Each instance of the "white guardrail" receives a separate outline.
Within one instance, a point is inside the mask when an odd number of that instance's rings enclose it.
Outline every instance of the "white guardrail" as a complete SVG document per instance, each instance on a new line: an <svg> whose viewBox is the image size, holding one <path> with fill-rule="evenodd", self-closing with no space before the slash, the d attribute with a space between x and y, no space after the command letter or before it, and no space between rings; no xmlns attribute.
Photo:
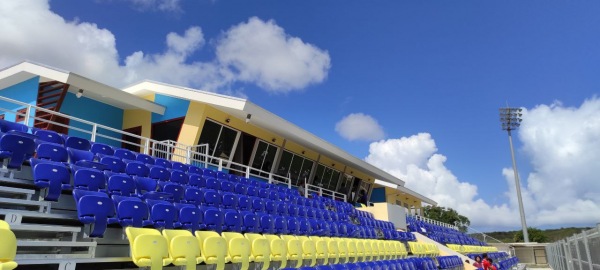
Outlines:
<svg viewBox="0 0 600 270"><path fill-rule="evenodd" d="M35 122L43 122L77 131L89 137L85 138L94 143L100 138L123 145L123 144L131 146L135 148L139 147L141 153L147 154L156 157L163 158L194 165L206 168L210 165L215 166L218 171L227 170L249 178L254 177L266 180L270 183L287 185L290 189L292 186L289 174L285 177L261 170L242 164L222 159L218 157L210 156L208 152L208 144L189 146L171 140L165 141L159 141L106 126L72 116L1 96L0 97L0 103L4 102L26 108L25 113L21 113L15 110L0 107L0 112L13 114L24 117L23 124L33 128ZM35 116L35 111L41 111L56 116L69 119L69 124L65 124L41 118ZM139 140L139 144L126 140L121 139L125 136Z"/></svg>

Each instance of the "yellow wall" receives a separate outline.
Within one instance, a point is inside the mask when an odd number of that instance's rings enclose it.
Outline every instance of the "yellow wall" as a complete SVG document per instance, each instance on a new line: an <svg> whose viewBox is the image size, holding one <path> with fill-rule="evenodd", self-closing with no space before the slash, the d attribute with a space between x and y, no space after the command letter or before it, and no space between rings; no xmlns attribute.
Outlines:
<svg viewBox="0 0 600 270"><path fill-rule="evenodd" d="M296 143L288 140L285 145L284 147L286 150L291 152L297 155L316 161L318 154L317 152L307 149ZM304 154L301 153L304 151Z"/></svg>
<svg viewBox="0 0 600 270"><path fill-rule="evenodd" d="M387 202L391 204L396 204L397 200L401 202L401 206L404 206L404 203L408 203L409 207L407 208L415 207L415 209L421 209L422 201L416 197L413 196L409 194L401 194L401 191L387 187L385 187L386 199Z"/></svg>

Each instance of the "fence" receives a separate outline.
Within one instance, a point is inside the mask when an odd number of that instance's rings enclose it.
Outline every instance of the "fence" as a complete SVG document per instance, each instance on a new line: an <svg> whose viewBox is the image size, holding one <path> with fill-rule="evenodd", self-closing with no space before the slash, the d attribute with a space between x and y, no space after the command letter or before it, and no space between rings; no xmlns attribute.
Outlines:
<svg viewBox="0 0 600 270"><path fill-rule="evenodd" d="M600 224L598 224L596 228L591 229L551 244L545 247L548 260L548 264L555 270L600 270Z"/></svg>
<svg viewBox="0 0 600 270"><path fill-rule="evenodd" d="M336 192L331 190L325 189L319 186L313 185L307 183L306 185L305 183L305 197L308 197L310 193L315 193L319 195L320 196L327 197L336 200L341 200L345 202L347 201L346 195L342 193Z"/></svg>
<svg viewBox="0 0 600 270"><path fill-rule="evenodd" d="M449 228L456 230L458 230L458 227L445 223L435 220L424 217L420 215L413 215L407 214L407 216L409 216L415 219L416 220L424 221L425 222L436 225Z"/></svg>

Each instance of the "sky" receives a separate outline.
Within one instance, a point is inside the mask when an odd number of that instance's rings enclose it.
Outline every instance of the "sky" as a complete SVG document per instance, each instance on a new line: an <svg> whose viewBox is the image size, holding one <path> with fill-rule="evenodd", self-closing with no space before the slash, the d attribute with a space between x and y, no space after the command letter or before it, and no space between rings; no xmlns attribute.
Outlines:
<svg viewBox="0 0 600 270"><path fill-rule="evenodd" d="M27 59L75 72L117 87L123 87L147 79L244 97L349 152L403 179L407 186L470 218L474 228L484 231L518 229L520 225L507 134L500 129L498 108L507 106L524 108L522 128L513 133L528 225L545 228L594 225L600 221L600 100L597 96L600 83L600 2L594 1L330 1L114 0L72 1L23 0L0 2L0 66L4 67Z"/></svg>

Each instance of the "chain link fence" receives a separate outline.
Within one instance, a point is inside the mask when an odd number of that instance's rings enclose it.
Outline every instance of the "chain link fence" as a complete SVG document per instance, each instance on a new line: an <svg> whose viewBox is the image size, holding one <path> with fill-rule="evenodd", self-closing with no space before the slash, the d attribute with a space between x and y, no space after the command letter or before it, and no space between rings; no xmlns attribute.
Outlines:
<svg viewBox="0 0 600 270"><path fill-rule="evenodd" d="M589 230L583 232L551 244L546 247L548 262L553 270L600 270L600 224L598 224L596 228Z"/></svg>

